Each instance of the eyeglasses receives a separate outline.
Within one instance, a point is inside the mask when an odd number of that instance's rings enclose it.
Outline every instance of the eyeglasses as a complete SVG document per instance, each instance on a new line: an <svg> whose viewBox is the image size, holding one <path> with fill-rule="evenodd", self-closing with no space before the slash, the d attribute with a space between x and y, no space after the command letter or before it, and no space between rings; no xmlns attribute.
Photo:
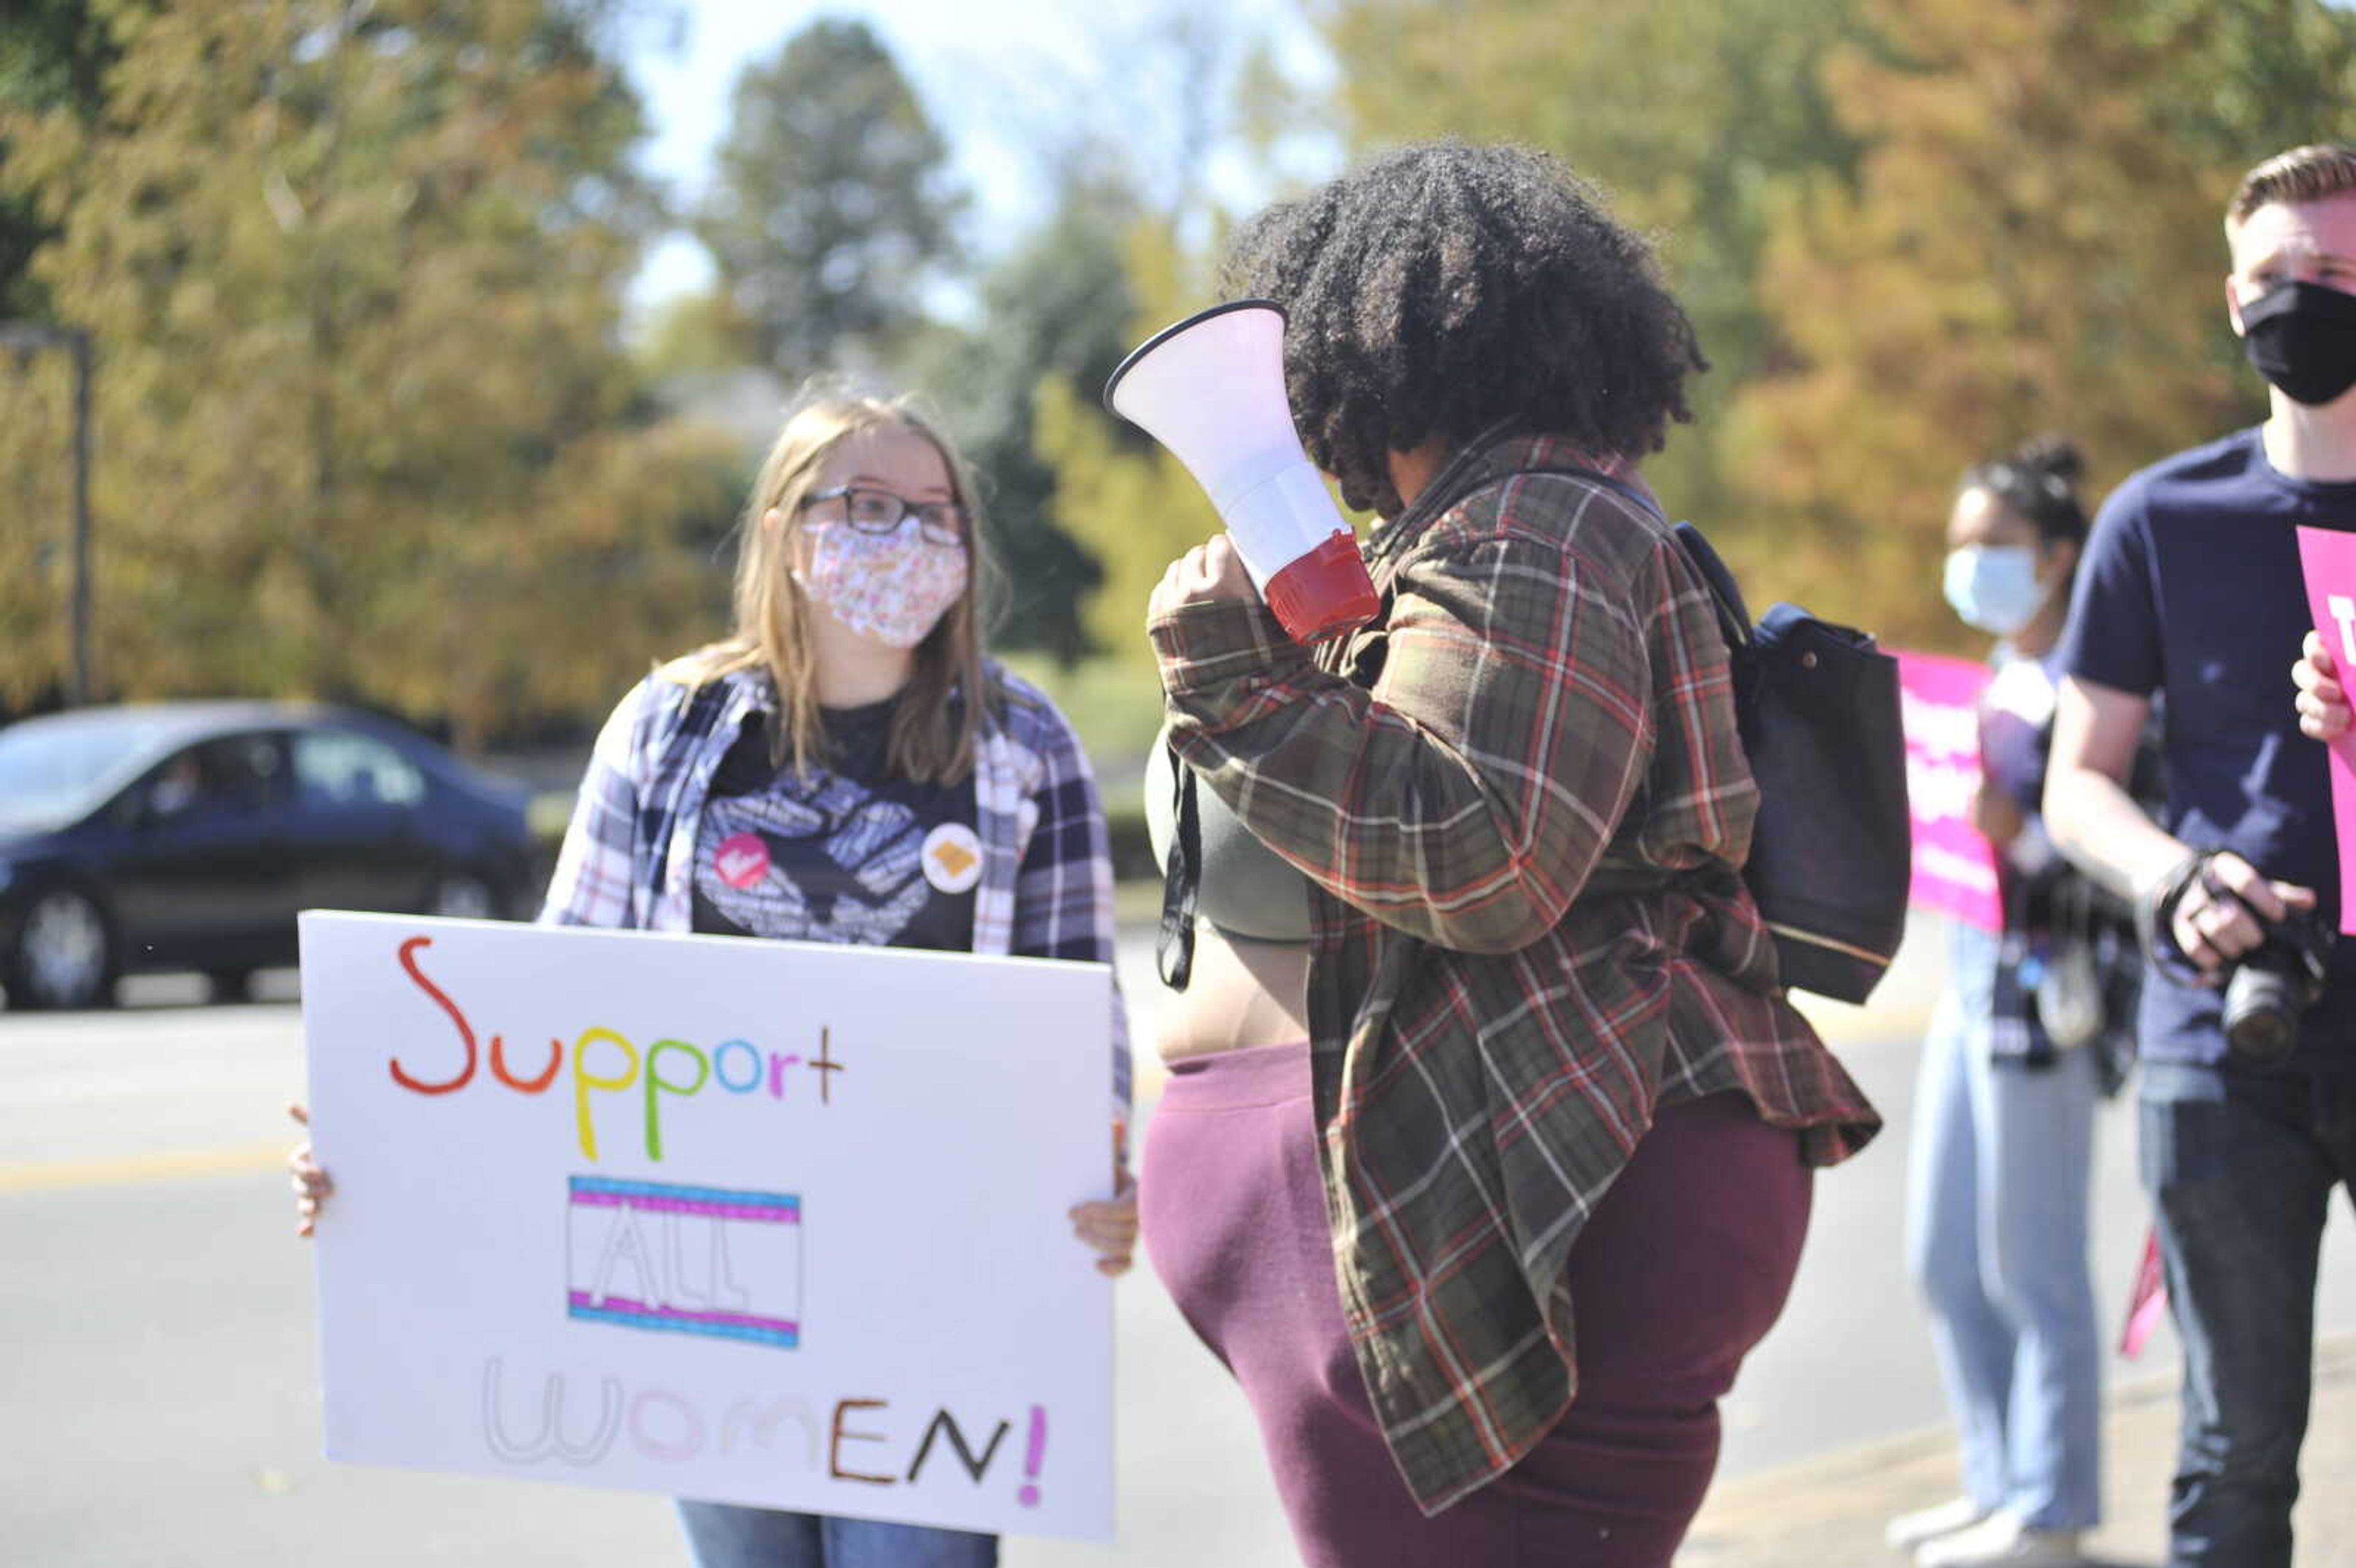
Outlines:
<svg viewBox="0 0 2356 1568"><path fill-rule="evenodd" d="M893 492L861 486L842 486L809 495L800 503L805 509L825 503L840 503L841 518L860 533L886 537L897 531L905 520L913 515L925 541L944 545L963 544L968 514L962 506L950 502L910 503Z"/></svg>

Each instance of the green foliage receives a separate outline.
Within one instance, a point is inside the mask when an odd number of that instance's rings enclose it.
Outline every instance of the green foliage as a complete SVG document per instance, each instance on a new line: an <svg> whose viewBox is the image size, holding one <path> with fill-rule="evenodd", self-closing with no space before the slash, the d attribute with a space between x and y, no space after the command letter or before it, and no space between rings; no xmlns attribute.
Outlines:
<svg viewBox="0 0 2356 1568"><path fill-rule="evenodd" d="M1134 786L1142 771L1143 760L1162 720L1160 682L1149 661L1099 656L1074 665L1062 665L1035 655L1014 654L1004 657L1009 667L1045 689L1073 726L1102 784L1108 811L1117 815L1140 805Z"/></svg>
<svg viewBox="0 0 2356 1568"><path fill-rule="evenodd" d="M722 290L751 334L751 353L789 379L891 353L922 320L916 291L934 268L954 256L953 228L962 198L948 186L946 146L891 57L864 22L822 18L789 37L775 59L746 69L734 86L731 127L718 155L718 187L694 227L717 266Z"/></svg>
<svg viewBox="0 0 2356 1568"><path fill-rule="evenodd" d="M112 57L107 33L95 15L91 0L23 0L0 12L0 109L25 112L68 110L86 119L95 116L103 102L103 77ZM0 319L45 316L48 307L46 294L28 274L33 251L54 236L54 229L39 220L28 196L0 196ZM0 133L0 167L7 162L7 140Z"/></svg>
<svg viewBox="0 0 2356 1568"><path fill-rule="evenodd" d="M1747 390L1729 432L1761 504L1748 554L1765 590L1809 592L1817 607L1908 643L1936 645L1961 637L1935 593L1935 566L1954 485L1963 469L2045 429L2071 434L2106 478L2217 433L2262 409L2254 379L2237 372L2222 303L2223 206L2243 168L2290 143L2327 133L2289 123L2291 107L2344 101L2356 55L2356 18L2313 4L2089 5L2066 0L2018 0L1997 8L1954 0L1870 0L1880 57L1847 49L1826 73L1841 122L1870 145L1856 184L1819 177L1781 223L1762 275L1766 299L1792 342L1792 364Z"/></svg>
<svg viewBox="0 0 2356 1568"><path fill-rule="evenodd" d="M1648 462L1647 474L1671 505L1707 517L1728 510L1741 486L1719 443L1719 414L1740 385L1776 360L1782 338L1757 290L1758 265L1773 217L1805 175L1846 172L1856 157L1855 135L1834 118L1817 78L1826 52L1853 29L1857 0L1656 0L1637 6L1609 0L1467 0L1440 7L1387 0L1335 0L1323 10L1323 28L1341 67L1340 112L1352 146L1361 151L1444 135L1518 143L1552 152L1606 189L1618 218L1659 237L1673 287L1693 319L1714 369L1694 387L1697 425L1673 428L1667 451Z"/></svg>
<svg viewBox="0 0 2356 1568"><path fill-rule="evenodd" d="M1049 220L980 279L978 322L969 332L941 331L917 357L911 379L937 402L986 486L991 537L1008 580L1009 604L996 636L1006 646L1041 650L1067 664L1089 651L1093 644L1082 622L1082 601L1102 581L1101 555L1086 552L1057 522L1058 472L1035 448L1037 389L1052 382L1075 405L1091 404L1127 347L1135 314L1125 254L1128 233L1138 221L1139 204L1117 180L1079 175L1068 179Z"/></svg>
<svg viewBox="0 0 2356 1568"><path fill-rule="evenodd" d="M1088 635L1114 664L1150 669L1152 656L1143 631L1148 596L1172 560L1220 530L1222 524L1199 485L1174 457L1105 411L1098 400L1102 380L1083 389L1062 378L1049 377L1035 390L1033 437L1037 456L1056 475L1051 516L1099 565L1102 578L1086 602L1083 624ZM1123 336L1132 344L1198 307L1207 296L1204 265L1179 248L1166 226L1148 220L1133 228L1125 247L1128 275L1139 309Z"/></svg>
<svg viewBox="0 0 2356 1568"><path fill-rule="evenodd" d="M746 366L753 332L723 291L685 293L663 302L647 325L635 357L645 370L657 379L735 368Z"/></svg>
<svg viewBox="0 0 2356 1568"><path fill-rule="evenodd" d="M98 346L95 644L101 688L123 696L230 691L351 697L452 721L466 741L552 707L593 709L650 661L708 628L723 592L701 554L738 494L734 455L693 432L642 424L631 370L614 347L618 299L653 213L624 159L639 129L636 102L590 39L584 11L540 0L481 0L460 12L423 0L274 0L273 5L111 9L106 114L91 122L63 107L0 118L10 149L0 188L32 198L58 236L33 262L61 319L91 329ZM0 628L55 624L54 517L60 519L66 410L54 373L0 377L0 495L37 526L0 530ZM0 667L0 699L20 699L54 677L53 638L14 642Z"/></svg>
<svg viewBox="0 0 2356 1568"><path fill-rule="evenodd" d="M1951 487L1964 467L2046 428L2073 434L2106 477L2218 432L2259 408L2256 384L2240 371L2220 304L2222 206L2242 169L2286 145L2344 135L2356 16L2314 0L1463 0L1442 8L1391 0L1328 0L1321 23L1342 65L1338 109L1356 149L1440 134L1522 142L1553 151L1611 190L1621 217L1662 232L1665 262L1715 367L1700 386L1697 428L1677 431L1647 471L1671 507L1706 524L1761 600L1787 595L1912 644L1955 644L1963 636L1936 593L1935 567Z"/></svg>

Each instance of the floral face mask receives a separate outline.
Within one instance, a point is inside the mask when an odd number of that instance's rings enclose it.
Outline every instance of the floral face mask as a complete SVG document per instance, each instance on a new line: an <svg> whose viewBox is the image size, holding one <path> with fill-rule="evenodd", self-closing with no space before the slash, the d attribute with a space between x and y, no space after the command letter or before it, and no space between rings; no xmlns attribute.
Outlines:
<svg viewBox="0 0 2356 1568"><path fill-rule="evenodd" d="M969 568L965 546L927 540L917 527L906 524L885 535L868 534L842 523L819 521L807 528L811 548L809 568L795 570L795 579L813 599L854 630L895 648L912 648L922 641L967 589Z"/></svg>

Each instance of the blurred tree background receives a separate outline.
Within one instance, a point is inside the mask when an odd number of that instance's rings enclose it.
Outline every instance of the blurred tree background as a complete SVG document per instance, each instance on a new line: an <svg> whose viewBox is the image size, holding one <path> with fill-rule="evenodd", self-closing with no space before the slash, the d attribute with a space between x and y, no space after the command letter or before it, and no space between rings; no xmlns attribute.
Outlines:
<svg viewBox="0 0 2356 1568"><path fill-rule="evenodd" d="M794 379L857 360L887 361L925 321L918 285L955 259L955 224L965 197L948 178L948 149L892 58L864 23L823 18L789 38L774 59L748 66L734 86L730 130L716 156L716 187L692 225L717 268L720 309L741 331L741 348Z"/></svg>
<svg viewBox="0 0 2356 1568"><path fill-rule="evenodd" d="M1217 526L1183 470L1098 406L1104 378L1134 341L1213 298L1219 240L1243 210L1366 152L1434 134L1522 142L1560 154L1652 232L1712 361L1697 409L1648 468L1670 507L1710 529L1761 601L1788 596L1910 645L1966 646L1936 590L1946 498L1963 467L2049 429L2078 439L2099 485L2263 411L2222 322L2221 206L2244 168L2287 144L2337 137L2356 77L2356 17L2314 0L1306 0L1284 48L1267 14L1178 3L1071 12L1076 50L1058 60L972 58L947 98L855 16L814 19L713 90L731 112L705 188L667 193L637 171L645 114L628 82L621 21L654 0L21 0L0 17L0 315L87 327L98 342L96 673L108 695L311 692L396 709L476 743L594 717L631 675L721 626L733 512L782 400L812 371L921 388L977 461L1010 591L997 641L1062 692L1117 766L1156 718L1141 608L1168 559ZM0 357L0 710L42 700L63 672L70 403L62 355ZM1025 147L1030 217L984 233L955 157L980 114ZM626 287L653 240L680 231L709 257L712 283L625 336Z"/></svg>
<svg viewBox="0 0 2356 1568"><path fill-rule="evenodd" d="M1848 179L1811 172L1775 223L1759 276L1762 304L1787 341L1790 363L1741 387L1719 438L1748 483L1751 539L1828 612L1919 645L1960 635L1930 583L1958 472L2043 430L2076 439L2101 482L2265 414L2262 383L2243 366L2223 310L2223 208L2246 167L2287 145L2341 137L2356 63L2356 17L2320 5L2145 0L1965 5L1933 0L1861 0L1874 50L1846 43L1826 58L1821 73L1840 122L1868 150Z"/></svg>
<svg viewBox="0 0 2356 1568"><path fill-rule="evenodd" d="M738 481L732 452L652 415L616 336L621 292L660 212L625 162L639 127L637 105L594 43L595 13L538 0L489 0L455 9L419 0L183 5L91 0L110 55L96 91L8 110L0 180L51 231L28 269L49 313L98 341L94 643L98 689L114 694L302 693L372 703L445 722L466 745L546 711L603 703L646 664L648 644L686 640L718 603L702 558L727 522ZM53 375L0 379L0 459L19 517L62 518L66 407ZM55 678L58 638L31 633L59 603L58 553L16 527L0 571L0 626L16 634L0 677L18 701Z"/></svg>

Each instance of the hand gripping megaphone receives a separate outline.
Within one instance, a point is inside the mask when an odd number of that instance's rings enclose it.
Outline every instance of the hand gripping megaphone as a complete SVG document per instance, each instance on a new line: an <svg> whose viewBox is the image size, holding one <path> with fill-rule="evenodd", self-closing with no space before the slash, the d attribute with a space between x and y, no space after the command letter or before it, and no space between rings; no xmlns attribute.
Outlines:
<svg viewBox="0 0 2356 1568"><path fill-rule="evenodd" d="M1376 615L1380 607L1353 534L1302 449L1285 393L1282 360L1283 311L1272 302L1247 299L1213 307L1159 332L1126 357L1105 386L1108 409L1145 430L1177 457L1210 496L1254 584L1288 635L1303 645L1343 634Z"/></svg>

